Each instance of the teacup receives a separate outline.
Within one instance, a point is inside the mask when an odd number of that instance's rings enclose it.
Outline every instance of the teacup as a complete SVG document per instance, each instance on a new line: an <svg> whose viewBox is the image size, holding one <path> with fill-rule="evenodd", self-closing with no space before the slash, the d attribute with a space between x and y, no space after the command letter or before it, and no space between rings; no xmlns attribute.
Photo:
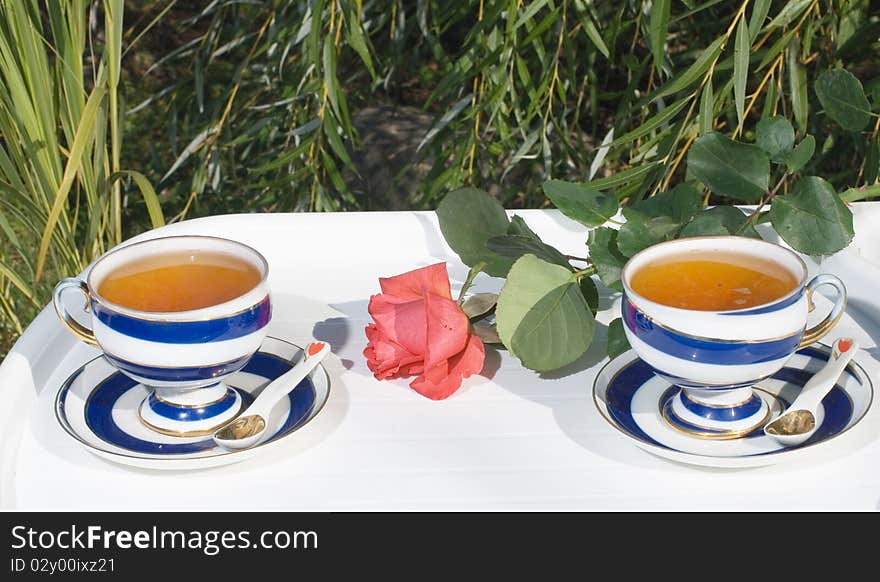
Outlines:
<svg viewBox="0 0 880 582"><path fill-rule="evenodd" d="M804 261L794 252L782 246L758 239L735 236L705 236L673 240L651 246L634 255L624 266L621 276L624 288L622 315L626 337L637 355L654 369L657 375L681 389L663 415L671 425L687 434L703 438L726 439L741 437L763 426L770 416L770 402L752 387L778 372L796 351L820 339L839 321L846 305L846 290L842 281L834 275L821 274L807 280L808 272ZM793 277L794 285L790 291L765 303L742 308L710 311L675 307L650 300L633 290L631 283L635 274L644 267L690 256L710 257L736 255L746 261L770 261ZM812 293L821 285L829 285L837 291L831 312L814 326L807 329L808 313L813 310Z"/></svg>
<svg viewBox="0 0 880 582"><path fill-rule="evenodd" d="M60 318L78 338L99 348L106 359L128 377L150 389L150 394L139 406L140 419L150 428L163 434L188 437L209 434L238 415L245 404L240 393L223 382L227 377L243 368L264 340L272 311L267 281L268 263L258 251L237 241L207 236L169 236L121 246L103 255L92 265L84 279L68 278L59 282L54 289L53 303ZM109 294L110 282L122 279L122 274L145 262L163 266L163 259L173 269L179 257L185 257L191 263L225 260L251 271L247 289L225 291L232 296L213 304L167 311L141 309L110 300L101 293L102 284ZM62 301L62 293L74 288L85 296L91 326L76 321ZM206 287L207 291L218 297L224 291ZM206 286L217 286L217 281L201 281ZM225 269L224 265L204 266Z"/></svg>

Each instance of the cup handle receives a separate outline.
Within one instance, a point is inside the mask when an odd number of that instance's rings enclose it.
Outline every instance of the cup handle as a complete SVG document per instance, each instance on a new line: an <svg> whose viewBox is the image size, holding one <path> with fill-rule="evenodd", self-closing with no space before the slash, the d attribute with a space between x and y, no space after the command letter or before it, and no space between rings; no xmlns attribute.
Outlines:
<svg viewBox="0 0 880 582"><path fill-rule="evenodd" d="M845 286L839 278L830 274L819 274L811 279L806 286L806 292L810 312L815 308L812 297L816 288L823 285L830 285L836 289L837 295L830 313L819 323L805 331L797 349L805 347L817 341L827 334L842 316L846 305L847 295Z"/></svg>
<svg viewBox="0 0 880 582"><path fill-rule="evenodd" d="M55 310L59 317L71 332L84 342L97 347L98 343L95 337L93 330L82 324L72 317L62 303L61 298L64 291L69 288L76 288L85 296L86 302L85 308L90 311L91 299L88 287L84 281L76 278L65 278L55 286L53 294L53 302Z"/></svg>

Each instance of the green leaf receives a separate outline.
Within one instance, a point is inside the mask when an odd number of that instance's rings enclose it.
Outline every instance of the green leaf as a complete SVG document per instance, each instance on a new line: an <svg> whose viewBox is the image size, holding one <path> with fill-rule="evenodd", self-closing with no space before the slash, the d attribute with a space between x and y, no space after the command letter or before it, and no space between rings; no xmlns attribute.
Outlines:
<svg viewBox="0 0 880 582"><path fill-rule="evenodd" d="M880 21L869 22L862 26L855 32L837 49L836 58L843 61L858 60L865 49L865 47L869 46L880 37Z"/></svg>
<svg viewBox="0 0 880 582"><path fill-rule="evenodd" d="M841 194L841 199L845 202L854 202L871 198L880 197L880 183L868 186L849 188Z"/></svg>
<svg viewBox="0 0 880 582"><path fill-rule="evenodd" d="M796 123L800 132L805 134L807 127L808 106L806 70L800 60L800 41L795 37L791 42L787 49L787 65L789 72L789 88L792 107Z"/></svg>
<svg viewBox="0 0 880 582"><path fill-rule="evenodd" d="M540 240L540 238L527 224L521 216L517 215L513 215L510 220L506 234L511 235L516 235L527 236L536 240Z"/></svg>
<svg viewBox="0 0 880 582"><path fill-rule="evenodd" d="M631 347L625 334L623 320L619 317L611 322L608 327L608 333L607 346L606 350L608 355L612 359L632 348Z"/></svg>
<svg viewBox="0 0 880 582"><path fill-rule="evenodd" d="M661 192L631 205L630 208L650 217L667 216L672 218L680 224L684 224L701 211L703 204L703 198L702 193L689 183L681 183L671 190Z"/></svg>
<svg viewBox="0 0 880 582"><path fill-rule="evenodd" d="M610 52L606 44L600 34L595 24L591 18L587 16L582 21L586 34L593 43L606 58L610 58Z"/></svg>
<svg viewBox="0 0 880 582"><path fill-rule="evenodd" d="M735 141L714 131L697 139L688 153L688 173L705 184L717 194L745 202L756 202L768 191L770 169L769 160L760 147Z"/></svg>
<svg viewBox="0 0 880 582"><path fill-rule="evenodd" d="M633 181L657 167L656 162L645 162L615 173L608 177L591 180L583 185L600 190L606 190Z"/></svg>
<svg viewBox="0 0 880 582"><path fill-rule="evenodd" d="M165 225L165 220L161 208L158 196L153 187L145 175L139 172L130 170L123 170L109 175L108 182L112 183L117 179L124 177L130 177L139 189L146 205L152 228L157 228Z"/></svg>
<svg viewBox="0 0 880 582"><path fill-rule="evenodd" d="M769 12L772 0L756 0L753 6L749 22L750 39L753 43L762 28Z"/></svg>
<svg viewBox="0 0 880 582"><path fill-rule="evenodd" d="M815 139L811 134L807 134L807 136L792 150L783 154L780 159L786 164L788 173L792 174L803 168L812 157L814 153L816 144Z"/></svg>
<svg viewBox="0 0 880 582"><path fill-rule="evenodd" d="M867 184L873 184L877 179L880 174L880 135L879 135L869 142L865 158L864 181Z"/></svg>
<svg viewBox="0 0 880 582"><path fill-rule="evenodd" d="M801 15L807 8L810 4L812 0L792 0L787 2L774 19L768 24L767 29L772 28L785 26Z"/></svg>
<svg viewBox="0 0 880 582"><path fill-rule="evenodd" d="M569 270L543 261L532 255L526 255L514 262L500 295L496 309L497 331L503 343L527 368L538 371L554 370L573 362L587 350L592 342L595 323L592 313L575 278Z"/></svg>
<svg viewBox="0 0 880 582"><path fill-rule="evenodd" d="M651 9L649 25L649 35L654 64L658 73L662 73L664 50L670 16L670 0L654 0Z"/></svg>
<svg viewBox="0 0 880 582"><path fill-rule="evenodd" d="M707 209L698 215L681 230L680 237L702 236L709 235L727 235L736 234L753 238L761 238L752 224L740 231L748 217L741 210L734 206L725 205Z"/></svg>
<svg viewBox="0 0 880 582"><path fill-rule="evenodd" d="M838 68L824 71L815 82L814 87L818 98L823 107L826 114L844 128L850 131L862 131L870 121L870 106L861 83L855 76L845 69Z"/></svg>
<svg viewBox="0 0 880 582"><path fill-rule="evenodd" d="M492 276L501 277L505 276L513 262L509 257L502 257L487 249L486 242L490 237L505 235L508 229L509 223L505 210L498 201L482 191L474 188L461 188L446 195L436 210L441 231L446 241L466 265L472 266L483 260L486 264L485 271Z"/></svg>
<svg viewBox="0 0 880 582"><path fill-rule="evenodd" d="M744 115L746 88L751 44L747 23L744 17L740 19L736 32L734 55L734 93L737 116L740 126L744 123Z"/></svg>
<svg viewBox="0 0 880 582"><path fill-rule="evenodd" d="M700 135L705 135L713 131L714 125L714 94L711 76L707 81L702 91L701 97L699 118L700 128Z"/></svg>
<svg viewBox="0 0 880 582"><path fill-rule="evenodd" d="M600 192L586 185L558 180L551 180L543 183L542 187L544 192L551 201L563 214L587 226L593 227L601 225L617 214L619 207L617 199L614 195Z"/></svg>
<svg viewBox="0 0 880 582"><path fill-rule="evenodd" d="M311 65L317 65L319 61L322 23L324 10L323 5L323 0L315 0L311 8L311 16L310 31L307 42Z"/></svg>
<svg viewBox="0 0 880 582"><path fill-rule="evenodd" d="M623 255L630 257L642 250L657 243L673 238L681 226L679 222L668 216L649 217L634 210L626 209L623 213L627 220L620 228L617 242L618 248Z"/></svg>
<svg viewBox="0 0 880 582"><path fill-rule="evenodd" d="M668 124L691 100L689 97L684 97L661 111L656 115L640 123L636 128L617 138L602 147L613 148L624 143L628 143L638 138L646 135Z"/></svg>
<svg viewBox="0 0 880 582"><path fill-rule="evenodd" d="M580 279L579 286L582 293L593 315L595 315L598 309L599 295L597 287L594 280L590 277L585 276Z"/></svg>
<svg viewBox="0 0 880 582"><path fill-rule="evenodd" d="M854 233L852 213L828 182L821 178L810 176L798 180L790 194L777 197L773 200L769 214L774 229L794 250L814 256L823 256L830 255L846 247L852 239Z"/></svg>
<svg viewBox="0 0 880 582"><path fill-rule="evenodd" d="M357 53L369 71L372 79L376 80L376 74L373 65L372 60L361 25L357 12L353 11L345 16L348 23L348 27L346 33L346 39L348 43Z"/></svg>
<svg viewBox="0 0 880 582"><path fill-rule="evenodd" d="M794 146L794 142L795 138L794 129L788 119L782 116L777 115L768 118L764 118L759 121L756 128L756 143L763 151L767 153L772 161L780 161L783 154L792 150Z"/></svg>
<svg viewBox="0 0 880 582"><path fill-rule="evenodd" d="M726 39L724 35L719 37L704 50L693 64L681 74L675 77L662 87L652 96L652 101L662 97L679 91L690 86L698 79L707 72L712 63L716 60Z"/></svg>
<svg viewBox="0 0 880 582"><path fill-rule="evenodd" d="M618 231L608 227L601 227L590 230L588 238L589 257L597 271L600 281L607 287L618 291L622 291L620 276L627 259L619 250L617 241Z"/></svg>
<svg viewBox="0 0 880 582"><path fill-rule="evenodd" d="M553 247L544 243L536 238L522 235L503 235L489 238L486 242L486 247L491 251L501 256L515 260L526 254L531 254L545 261L571 269L571 265L563 254Z"/></svg>

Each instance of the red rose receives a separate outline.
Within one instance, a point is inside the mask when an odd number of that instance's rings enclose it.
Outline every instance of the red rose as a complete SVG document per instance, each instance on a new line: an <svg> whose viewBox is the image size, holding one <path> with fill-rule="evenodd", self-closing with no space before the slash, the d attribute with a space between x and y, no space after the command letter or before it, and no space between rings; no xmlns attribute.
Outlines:
<svg viewBox="0 0 880 582"><path fill-rule="evenodd" d="M423 395L434 400L445 399L459 388L463 379L482 370L485 354L482 341L470 333L468 318L452 297L445 262L432 265L389 278L379 278L382 293L371 296L368 309L375 322L365 328L368 344L363 353L370 369L377 379L395 378L407 375L419 375L409 386Z"/></svg>

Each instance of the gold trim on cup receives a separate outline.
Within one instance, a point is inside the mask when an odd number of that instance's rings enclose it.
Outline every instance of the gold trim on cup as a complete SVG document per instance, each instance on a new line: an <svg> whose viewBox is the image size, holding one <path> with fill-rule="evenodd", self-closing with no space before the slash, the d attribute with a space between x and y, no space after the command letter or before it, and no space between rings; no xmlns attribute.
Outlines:
<svg viewBox="0 0 880 582"><path fill-rule="evenodd" d="M692 430L679 426L671 419L666 406L666 401L658 401L660 414L670 427L684 434L698 438L712 440L730 440L742 437L763 426L769 420L772 411L770 403L765 401L767 405L767 411L760 421L745 429L731 430L720 430L709 427L694 424L707 430L704 431ZM751 389L756 392L763 392L767 394L772 398L776 399L777 397L767 391L753 385Z"/></svg>
<svg viewBox="0 0 880 582"><path fill-rule="evenodd" d="M141 407L148 404L146 399L138 408L138 420L149 429L153 431L166 436L187 438L185 437L198 437L212 435L216 430L234 420L242 413L245 408L245 401L240 396L241 400L238 411L230 418L208 429L195 430L191 431L175 431L161 428L156 426L144 419L141 413Z"/></svg>

